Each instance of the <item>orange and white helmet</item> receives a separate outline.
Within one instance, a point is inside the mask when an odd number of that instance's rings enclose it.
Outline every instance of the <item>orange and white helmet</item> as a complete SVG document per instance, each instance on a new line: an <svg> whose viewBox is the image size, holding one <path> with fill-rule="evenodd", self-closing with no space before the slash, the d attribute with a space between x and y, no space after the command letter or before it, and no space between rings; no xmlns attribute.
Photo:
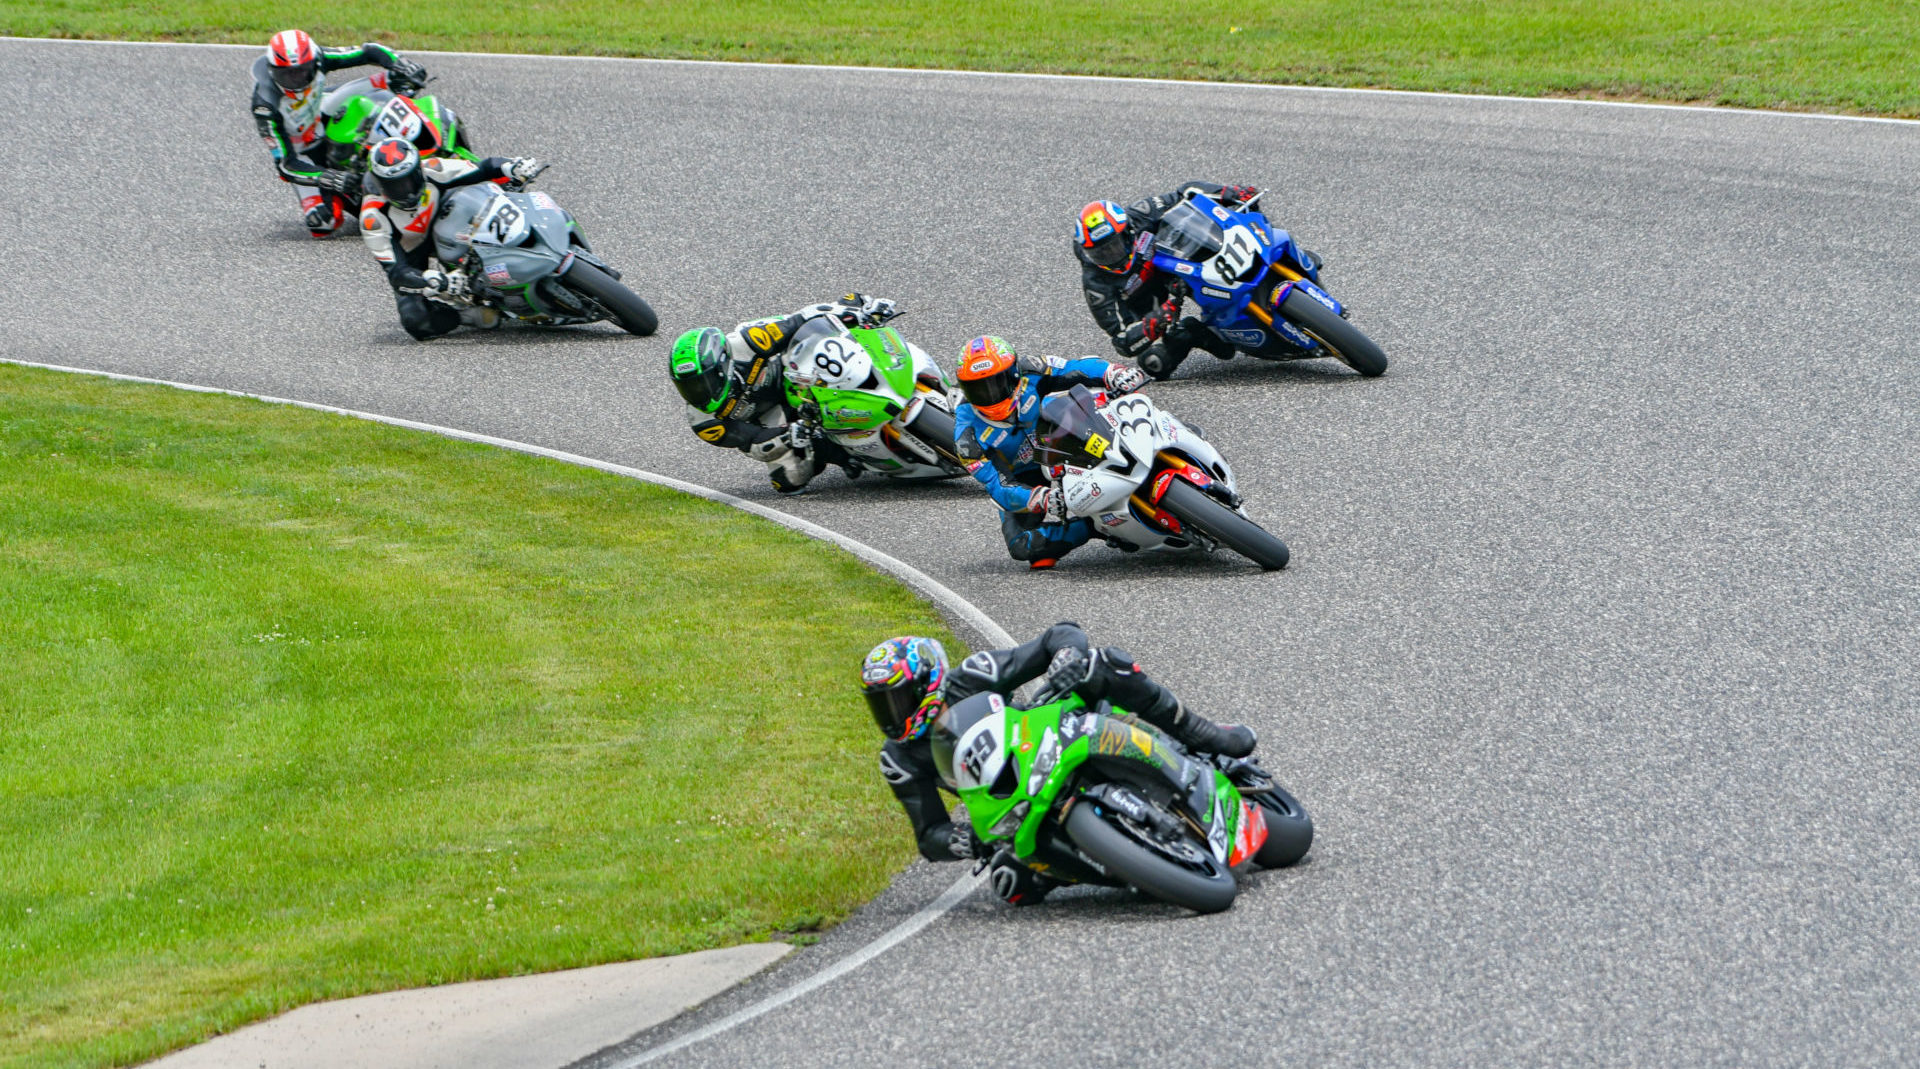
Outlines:
<svg viewBox="0 0 1920 1069"><path fill-rule="evenodd" d="M312 86L318 69L319 50L310 36L302 30L292 29L275 34L269 43L268 54L271 77L286 96L298 96Z"/></svg>

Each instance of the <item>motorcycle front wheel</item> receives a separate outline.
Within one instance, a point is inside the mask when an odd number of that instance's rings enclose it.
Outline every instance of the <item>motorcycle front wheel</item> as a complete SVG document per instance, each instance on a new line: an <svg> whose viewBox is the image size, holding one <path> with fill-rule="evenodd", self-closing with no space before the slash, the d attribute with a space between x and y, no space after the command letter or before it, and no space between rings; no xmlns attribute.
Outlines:
<svg viewBox="0 0 1920 1069"><path fill-rule="evenodd" d="M1222 544L1251 560L1265 570L1284 569L1290 560L1290 551L1283 541L1184 479L1176 478L1170 482L1159 506L1171 513L1184 525L1191 525Z"/></svg>
<svg viewBox="0 0 1920 1069"><path fill-rule="evenodd" d="M1364 377L1378 377L1388 369L1389 361L1382 348L1357 328L1297 287L1287 294L1278 311L1289 322L1311 335L1331 353Z"/></svg>
<svg viewBox="0 0 1920 1069"><path fill-rule="evenodd" d="M1103 866L1109 875L1155 898L1202 913L1215 913L1231 908L1239 888L1231 872L1208 855L1200 868L1184 866L1136 839L1133 835L1112 823L1098 811L1097 803L1083 799L1068 812L1064 826L1068 835L1080 850Z"/></svg>
<svg viewBox="0 0 1920 1069"><path fill-rule="evenodd" d="M577 257L560 280L569 288L591 299L610 314L621 327L631 334L645 336L653 334L658 326L657 317L648 304L620 282L585 260Z"/></svg>

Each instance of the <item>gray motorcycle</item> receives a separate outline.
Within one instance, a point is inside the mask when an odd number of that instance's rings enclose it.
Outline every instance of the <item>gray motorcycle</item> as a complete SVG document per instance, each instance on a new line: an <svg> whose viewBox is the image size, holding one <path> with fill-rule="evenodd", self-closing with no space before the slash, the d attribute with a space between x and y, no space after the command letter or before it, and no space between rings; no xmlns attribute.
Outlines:
<svg viewBox="0 0 1920 1069"><path fill-rule="evenodd" d="M596 255L574 217L545 192L488 183L455 189L432 231L436 256L465 286L435 298L446 303L488 306L511 318L544 325L572 325L611 320L633 335L646 336L658 329L657 317L648 304L620 282L621 274Z"/></svg>

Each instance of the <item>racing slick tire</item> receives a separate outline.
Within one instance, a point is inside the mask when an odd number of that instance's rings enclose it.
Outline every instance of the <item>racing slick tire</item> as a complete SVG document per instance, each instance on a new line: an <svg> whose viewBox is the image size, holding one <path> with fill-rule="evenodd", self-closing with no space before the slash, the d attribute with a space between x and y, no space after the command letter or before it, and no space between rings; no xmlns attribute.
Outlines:
<svg viewBox="0 0 1920 1069"><path fill-rule="evenodd" d="M1277 785L1249 796L1261 807L1268 832L1268 838L1254 857L1254 861L1263 868L1281 868L1295 864L1308 852L1313 838L1313 823L1310 815L1294 796Z"/></svg>
<svg viewBox="0 0 1920 1069"><path fill-rule="evenodd" d="M1174 478L1159 502L1160 507L1171 513L1183 524L1190 524L1232 550L1248 558L1265 570L1284 569L1290 560L1290 551L1284 542L1185 479Z"/></svg>
<svg viewBox="0 0 1920 1069"><path fill-rule="evenodd" d="M658 328L657 316L647 303L620 282L583 259L577 257L561 279L566 286L588 297L609 313L618 324L630 334L645 336L653 334Z"/></svg>
<svg viewBox="0 0 1920 1069"><path fill-rule="evenodd" d="M1199 850L1206 860L1201 868L1183 865L1141 842L1102 815L1096 802L1083 799L1068 812L1065 823L1067 834L1078 848L1105 868L1109 876L1126 883L1152 897L1202 913L1218 913L1231 907L1239 889L1232 873L1201 846Z"/></svg>
<svg viewBox="0 0 1920 1069"><path fill-rule="evenodd" d="M1311 335L1333 354L1364 377L1378 377L1388 369L1389 361L1383 350L1360 330L1296 286L1289 292L1277 312L1290 323Z"/></svg>

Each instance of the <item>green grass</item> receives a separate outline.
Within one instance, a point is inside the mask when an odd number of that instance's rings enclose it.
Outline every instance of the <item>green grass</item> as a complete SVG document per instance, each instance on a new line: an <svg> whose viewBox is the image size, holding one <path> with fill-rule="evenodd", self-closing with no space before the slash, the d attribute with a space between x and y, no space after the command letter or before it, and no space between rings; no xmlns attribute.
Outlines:
<svg viewBox="0 0 1920 1069"><path fill-rule="evenodd" d="M1311 0L1220 2L1213 0L855 0L847 2L537 0L484 10L463 4L399 5L353 0L296 8L263 0L190 0L149 7L91 0L5 0L0 3L0 32L18 35L264 43L272 33L298 23L327 44L376 39L411 48L565 53L1102 74L1533 95L1576 95L1920 116L1920 5L1909 0Z"/></svg>
<svg viewBox="0 0 1920 1069"><path fill-rule="evenodd" d="M314 999L694 950L829 925L878 891L913 848L872 758L877 738L850 683L859 655L886 633L947 633L926 605L838 550L706 501L555 462L295 408L0 366L0 1064L13 1067L122 1065Z"/></svg>

